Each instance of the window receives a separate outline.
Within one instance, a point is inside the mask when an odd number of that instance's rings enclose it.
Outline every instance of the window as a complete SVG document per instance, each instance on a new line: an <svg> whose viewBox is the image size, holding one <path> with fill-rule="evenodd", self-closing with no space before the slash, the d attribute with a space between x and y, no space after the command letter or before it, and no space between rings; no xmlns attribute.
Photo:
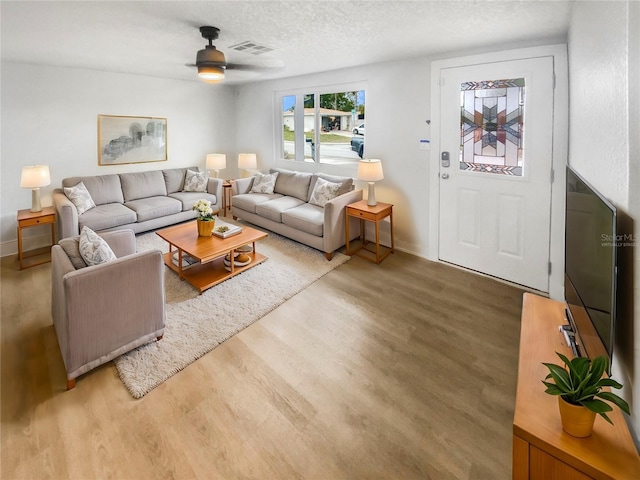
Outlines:
<svg viewBox="0 0 640 480"><path fill-rule="evenodd" d="M365 90L361 89L346 90L323 92L320 91L281 95L279 115L282 123L282 159L311 162L328 165L355 165L364 154L365 128Z"/></svg>
<svg viewBox="0 0 640 480"><path fill-rule="evenodd" d="M512 79L476 82L466 82L461 85L461 124L460 169L470 171L517 176L522 176L524 156L523 151L525 78Z"/></svg>

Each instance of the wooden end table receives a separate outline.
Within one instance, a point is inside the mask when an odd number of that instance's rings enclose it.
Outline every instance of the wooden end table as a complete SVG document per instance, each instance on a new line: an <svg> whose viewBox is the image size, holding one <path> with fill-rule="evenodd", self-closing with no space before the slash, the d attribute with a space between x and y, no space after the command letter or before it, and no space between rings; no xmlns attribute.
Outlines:
<svg viewBox="0 0 640 480"><path fill-rule="evenodd" d="M346 206L345 222L346 244L346 255L357 255L378 264L391 253L394 253L393 220L393 205L385 203L379 202L374 206L368 206L366 200L362 200ZM380 243L379 232L379 223L387 217L390 217L390 225L391 247L382 252ZM360 230L361 244L352 250L350 247L349 218L351 217L360 218ZM375 252L366 248L370 242L366 240L364 224L365 221L375 222ZM374 259L369 254L362 254L366 251L376 255Z"/></svg>
<svg viewBox="0 0 640 480"><path fill-rule="evenodd" d="M226 217L227 215L227 210L231 211L232 201L232 187L235 180L225 180L222 186L223 188L223 197L222 202L223 216Z"/></svg>
<svg viewBox="0 0 640 480"><path fill-rule="evenodd" d="M17 214L17 235L19 266L20 270L49 262L51 261L50 250L55 241L55 225L56 215L54 206L43 207L42 211L37 212L33 212L29 209L19 210ZM49 223L51 227L51 245L26 252L23 251L23 230L29 228L41 225L47 225ZM34 257L42 257L36 260L24 262L27 259L36 258Z"/></svg>

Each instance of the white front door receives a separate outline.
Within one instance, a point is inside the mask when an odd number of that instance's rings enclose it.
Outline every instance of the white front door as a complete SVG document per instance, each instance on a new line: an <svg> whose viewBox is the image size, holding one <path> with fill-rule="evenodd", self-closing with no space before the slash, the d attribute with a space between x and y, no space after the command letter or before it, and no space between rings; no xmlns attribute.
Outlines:
<svg viewBox="0 0 640 480"><path fill-rule="evenodd" d="M553 119L553 58L549 56L445 69L441 70L439 180L439 256L441 260L545 292L549 290L549 266Z"/></svg>

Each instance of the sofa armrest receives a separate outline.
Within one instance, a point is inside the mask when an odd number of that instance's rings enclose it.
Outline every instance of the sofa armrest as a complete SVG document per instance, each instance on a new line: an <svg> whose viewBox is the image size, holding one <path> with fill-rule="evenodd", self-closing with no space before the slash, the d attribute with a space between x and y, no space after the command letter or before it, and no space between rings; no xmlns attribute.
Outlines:
<svg viewBox="0 0 640 480"><path fill-rule="evenodd" d="M232 184L232 195L244 194L249 193L252 187L254 178L252 175L252 177L242 178L236 179Z"/></svg>
<svg viewBox="0 0 640 480"><path fill-rule="evenodd" d="M58 240L69 237L79 235L78 218L78 214L77 209L73 203L67 198L62 189L55 189L52 196L53 204L56 211L58 227Z"/></svg>
<svg viewBox="0 0 640 480"><path fill-rule="evenodd" d="M331 253L345 244L345 206L363 199L363 190L352 190L327 202L324 207L324 225L323 236L324 252ZM359 233L358 229L354 228L350 231L354 232L354 239ZM354 219L356 223L358 219Z"/></svg>
<svg viewBox="0 0 640 480"><path fill-rule="evenodd" d="M67 372L71 373L86 362L86 358L98 358L109 353L126 344L151 332L163 329L165 324L164 297L164 266L162 254L158 249L134 254L112 261L67 273L62 280L65 298L66 314L61 318L54 317L57 335L66 337L60 341Z"/></svg>
<svg viewBox="0 0 640 480"><path fill-rule="evenodd" d="M207 187L207 192L216 196L216 204L211 206L215 208L216 207L221 211L222 205L223 186L224 180L222 179L209 177Z"/></svg>

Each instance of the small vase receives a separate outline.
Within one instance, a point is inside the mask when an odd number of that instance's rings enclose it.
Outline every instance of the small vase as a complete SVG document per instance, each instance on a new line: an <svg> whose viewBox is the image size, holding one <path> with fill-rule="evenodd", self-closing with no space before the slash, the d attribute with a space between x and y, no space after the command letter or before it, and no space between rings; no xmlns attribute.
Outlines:
<svg viewBox="0 0 640 480"><path fill-rule="evenodd" d="M214 228L215 220L203 220L197 219L198 235L205 237L210 237Z"/></svg>
<svg viewBox="0 0 640 480"><path fill-rule="evenodd" d="M590 436L592 434L596 413L583 406L570 404L559 396L558 397L558 401L561 420L563 430L570 435L581 438Z"/></svg>

